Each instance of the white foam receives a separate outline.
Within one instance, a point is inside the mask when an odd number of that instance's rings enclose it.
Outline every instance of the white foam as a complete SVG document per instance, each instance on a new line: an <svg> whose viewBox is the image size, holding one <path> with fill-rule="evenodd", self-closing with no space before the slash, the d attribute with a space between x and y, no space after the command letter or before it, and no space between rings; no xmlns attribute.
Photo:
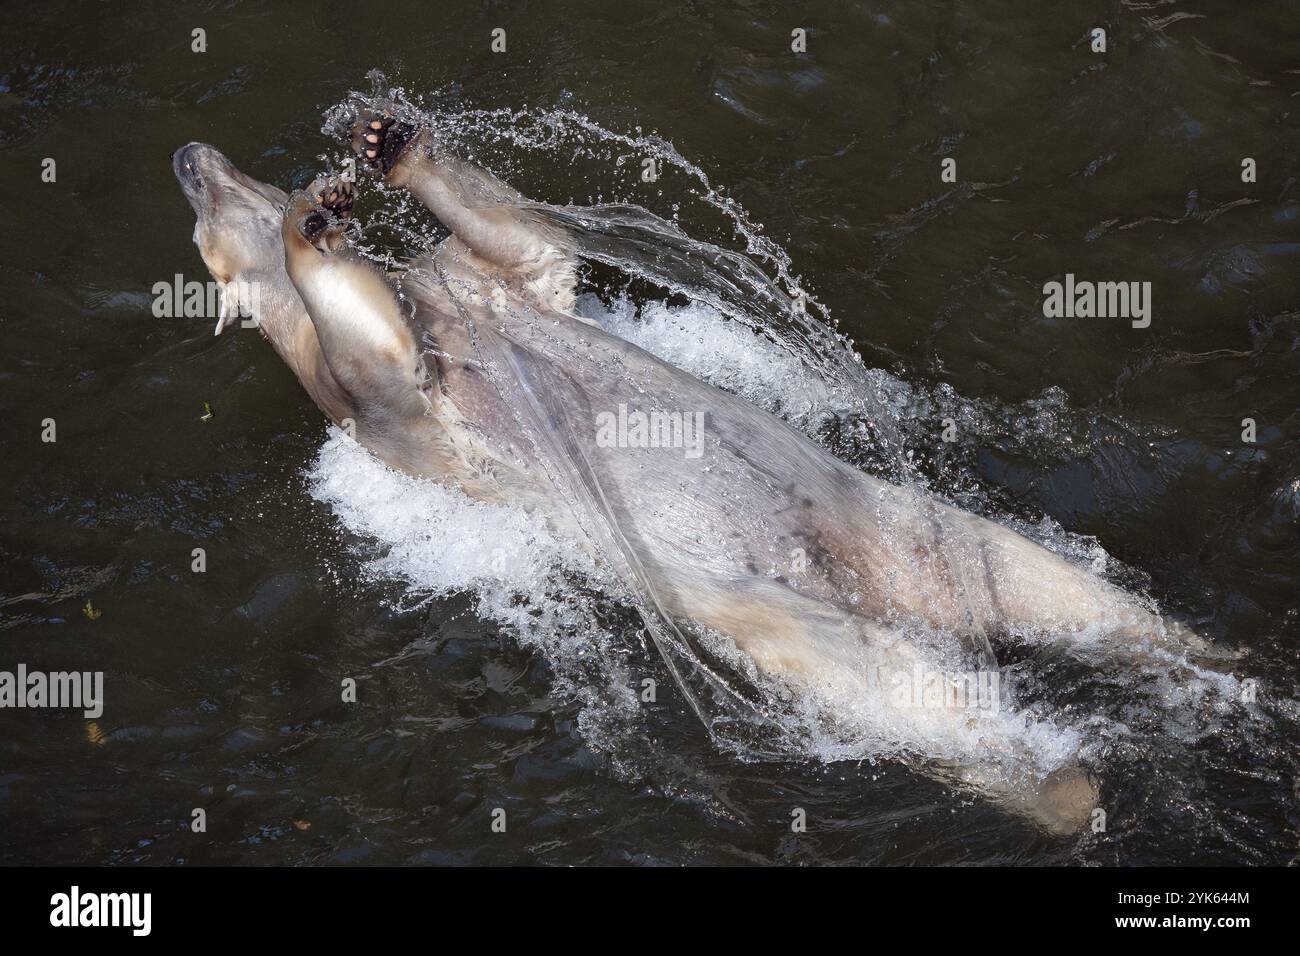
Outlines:
<svg viewBox="0 0 1300 956"><path fill-rule="evenodd" d="M955 709L918 702L911 707L876 677L879 658L867 645L838 648L833 666L823 667L815 677L789 675L781 682L763 676L728 637L713 632L709 645L712 651L766 690L770 698L783 700L790 706L784 722L791 739L800 741L805 752L827 762L898 758L968 767L979 766L986 783L1012 787L1041 778L1078 757L1084 741L1079 732L1022 706L1011 672L1001 671L991 699L970 702L971 706ZM911 629L905 637L924 673L962 674L960 655L942 634Z"/></svg>
<svg viewBox="0 0 1300 956"><path fill-rule="evenodd" d="M738 395L753 404L793 422L806 423L833 410L831 392L798 357L744 325L730 320L708 305L693 303L678 307L652 301L642 305L639 315L636 305L624 296L616 299L608 306L593 294L580 295L576 307L578 314L597 321L605 330L712 385Z"/></svg>
<svg viewBox="0 0 1300 956"><path fill-rule="evenodd" d="M557 572L595 573L589 558L573 545L551 534L542 519L517 509L476 502L453 488L390 470L342 432L333 429L310 473L312 495L331 506L342 523L352 532L374 539L385 551L366 564L367 573L378 579L401 579L429 597L502 588L525 595L538 593L552 583Z"/></svg>
<svg viewBox="0 0 1300 956"><path fill-rule="evenodd" d="M553 668L560 693L582 701L592 709L585 719L610 719L612 712L636 710L632 679L624 670L625 643L602 624L591 601L574 585L575 580L589 581L617 595L618 585L605 579L587 554L575 544L550 532L542 518L512 507L475 502L457 489L392 471L343 432L333 428L306 476L312 496L329 505L344 529L362 538L362 574L367 581L404 585L403 609L410 609L435 598L459 594L472 594L477 615L506 629L524 645L541 650ZM592 668L600 675L598 685L591 684Z"/></svg>

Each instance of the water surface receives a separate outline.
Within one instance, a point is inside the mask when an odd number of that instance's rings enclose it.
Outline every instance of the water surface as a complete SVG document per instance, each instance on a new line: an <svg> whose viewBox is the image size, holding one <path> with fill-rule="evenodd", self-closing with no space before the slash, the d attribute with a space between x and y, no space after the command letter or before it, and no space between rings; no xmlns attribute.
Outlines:
<svg viewBox="0 0 1300 956"><path fill-rule="evenodd" d="M1297 12L1289 3L808 3L635 3L385 4L48 5L9 12L0 50L0 178L7 228L0 235L0 442L0 668L104 670L109 704L97 722L70 712L0 711L0 858L7 862L376 863L1288 863L1298 854L1296 646L1300 635L1300 377ZM1051 718L1084 738L1101 775L1108 830L1063 841L889 760L742 762L718 750L682 706L624 707L638 680L658 667L625 607L578 589L549 604L521 529L406 493L328 436L322 417L255 332L211 336L211 321L153 317L151 286L174 275L207 279L167 156L191 139L214 143L251 175L287 189L302 185L336 147L321 131L324 113L377 69L439 111L569 111L632 138L657 135L742 208L862 355L871 390L852 414L804 423L845 458L890 478L905 473L969 508L1024 527L1135 589L1217 641L1246 651L1236 676L1259 681L1254 706L1205 686L1068 658L1029 662ZM670 162L659 184L640 183L638 156L574 158L479 134L482 158L539 201L635 201L704 240L737 247L733 221L698 196L699 183ZM623 331L793 419L837 404L698 310ZM1043 318L1042 284L1064 276L1153 282L1153 323ZM506 584L537 589L546 627L507 621L512 592L475 545L495 535L513 549ZM442 544L381 523L399 506L457 537ZM1110 29L1110 52L1092 55L1085 36L1098 23ZM610 325L636 321L610 301L588 304ZM789 53L790 30L809 29L808 55ZM940 442L943 418L956 420L966 441ZM790 833L791 807L808 811L808 833ZM359 681L359 704L339 701L344 677ZM939 181L942 158L958 160L958 184ZM490 53L490 30L507 29L507 53ZM57 420L58 443L40 442L42 419ZM190 572L192 548L207 550L207 573ZM1258 183L1241 182L1242 158L1256 159ZM190 832L193 808L207 810L207 833ZM506 834L488 828L495 807L508 811ZM57 182L40 182L43 158L57 160ZM374 238L397 246L411 234L395 227ZM207 53L190 52L193 29L206 29ZM1242 443L1242 419L1255 419L1257 443Z"/></svg>

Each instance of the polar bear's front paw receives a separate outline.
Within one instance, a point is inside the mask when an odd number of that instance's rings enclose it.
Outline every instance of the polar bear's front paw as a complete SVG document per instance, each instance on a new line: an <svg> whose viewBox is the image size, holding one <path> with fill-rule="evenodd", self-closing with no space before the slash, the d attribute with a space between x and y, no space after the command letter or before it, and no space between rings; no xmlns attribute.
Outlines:
<svg viewBox="0 0 1300 956"><path fill-rule="evenodd" d="M346 218L349 214L355 201L355 187L350 181L342 177L335 177L328 182L316 197L316 203L338 218Z"/></svg>
<svg viewBox="0 0 1300 956"><path fill-rule="evenodd" d="M308 188L292 197L286 215L293 219L300 234L309 242L324 250L336 248L342 240L350 224L348 217L355 198L355 187L351 181L339 175L327 176L321 175Z"/></svg>
<svg viewBox="0 0 1300 956"><path fill-rule="evenodd" d="M360 157L382 175L387 175L396 163L404 149L417 133L415 127L392 117L375 114L359 117L353 135L353 144Z"/></svg>

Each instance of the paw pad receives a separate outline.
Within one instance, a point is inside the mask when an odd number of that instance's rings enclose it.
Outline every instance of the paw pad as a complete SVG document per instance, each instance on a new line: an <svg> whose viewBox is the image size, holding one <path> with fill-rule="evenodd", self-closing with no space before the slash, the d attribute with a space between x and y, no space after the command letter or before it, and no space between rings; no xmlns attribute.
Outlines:
<svg viewBox="0 0 1300 956"><path fill-rule="evenodd" d="M367 163L385 175L390 172L403 150L413 137L416 131L415 127L391 117L375 115L368 119L362 118L359 124L358 153Z"/></svg>

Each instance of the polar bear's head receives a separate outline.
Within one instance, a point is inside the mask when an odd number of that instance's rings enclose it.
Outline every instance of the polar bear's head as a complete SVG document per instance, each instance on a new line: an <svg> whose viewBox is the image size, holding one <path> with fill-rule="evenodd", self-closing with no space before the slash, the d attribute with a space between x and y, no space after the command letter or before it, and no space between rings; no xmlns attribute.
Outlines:
<svg viewBox="0 0 1300 956"><path fill-rule="evenodd" d="M287 197L283 191L244 175L217 149L204 143L190 143L172 154L173 171L196 215L194 240L213 278L230 289L273 287L283 283L284 255L281 237L281 224ZM232 323L250 303L226 302L216 332Z"/></svg>

